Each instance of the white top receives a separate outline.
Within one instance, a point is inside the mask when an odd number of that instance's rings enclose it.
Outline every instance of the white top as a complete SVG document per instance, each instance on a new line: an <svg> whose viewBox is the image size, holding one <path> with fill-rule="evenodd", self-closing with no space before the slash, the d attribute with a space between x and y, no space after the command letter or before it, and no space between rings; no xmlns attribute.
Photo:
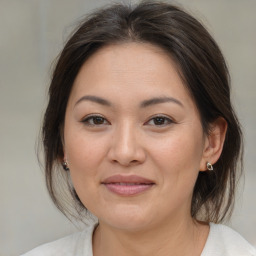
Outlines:
<svg viewBox="0 0 256 256"><path fill-rule="evenodd" d="M210 231L204 248L201 256L256 256L256 249L252 246L242 237L235 231L228 227L220 224L216 224L210 223ZM82 232L71 235L50 243L45 244L36 248L29 252L20 256L88 256L93 256L92 247L92 236L94 228L94 224L87 229Z"/></svg>

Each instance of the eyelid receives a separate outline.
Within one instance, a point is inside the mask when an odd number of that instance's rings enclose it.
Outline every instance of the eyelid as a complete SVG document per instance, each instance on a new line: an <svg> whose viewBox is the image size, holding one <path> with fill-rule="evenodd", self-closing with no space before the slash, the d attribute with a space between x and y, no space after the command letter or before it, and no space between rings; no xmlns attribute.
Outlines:
<svg viewBox="0 0 256 256"><path fill-rule="evenodd" d="M104 124L91 124L90 125L89 120L93 120L93 118L95 118L99 117L103 119L104 119L104 123L106 120L109 125L111 123L103 116L99 114L91 114L86 116L79 122L81 122L88 126L101 126L106 124L102 123ZM170 117L163 114L158 114L149 118L147 122L144 124L148 124L151 120L153 120L157 118L162 118L166 121L167 119L168 123L166 124L158 124L160 125L154 124L150 126L163 127L164 127L173 123L175 123L175 121Z"/></svg>
<svg viewBox="0 0 256 256"><path fill-rule="evenodd" d="M171 124L176 123L174 119L169 116L167 116L163 114L158 114L156 115L155 115L149 118L149 119L146 123L146 124L150 121L156 118L162 118L168 121L168 124L158 125L155 124L151 126L162 127L164 127Z"/></svg>
<svg viewBox="0 0 256 256"><path fill-rule="evenodd" d="M105 124L91 124L87 121L92 120L94 119L92 118L95 118L99 117L103 119L105 120L103 121L107 121L108 124L110 124L105 117L99 114L92 114L88 115L82 118L82 120L80 122L88 126L101 126Z"/></svg>

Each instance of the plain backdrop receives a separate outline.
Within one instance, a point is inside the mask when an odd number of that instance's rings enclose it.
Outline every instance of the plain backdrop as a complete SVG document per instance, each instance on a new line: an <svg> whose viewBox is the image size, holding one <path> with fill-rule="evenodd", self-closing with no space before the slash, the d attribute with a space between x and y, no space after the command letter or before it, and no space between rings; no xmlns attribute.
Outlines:
<svg viewBox="0 0 256 256"><path fill-rule="evenodd" d="M7 256L18 255L43 243L54 240L77 230L53 205L49 198L45 187L43 173L38 164L35 151L43 110L46 104L46 94L49 81L51 64L61 49L65 40L74 27L79 18L97 7L111 2L106 0L0 0L0 176L0 256ZM219 44L227 60L232 79L232 97L243 127L245 135L245 178L240 187L240 192L233 217L228 224L238 231L248 240L256 246L256 174L255 166L256 120L256 20L256 0L181 0L176 2L184 7L204 23Z"/></svg>

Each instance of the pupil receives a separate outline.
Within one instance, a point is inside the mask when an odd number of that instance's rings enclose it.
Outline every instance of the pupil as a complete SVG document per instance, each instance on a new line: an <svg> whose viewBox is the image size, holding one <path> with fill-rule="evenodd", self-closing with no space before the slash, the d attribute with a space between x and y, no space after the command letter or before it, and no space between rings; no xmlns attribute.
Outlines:
<svg viewBox="0 0 256 256"><path fill-rule="evenodd" d="M157 117L156 119L155 117L154 123L157 124L163 124L164 120L165 119L161 117Z"/></svg>
<svg viewBox="0 0 256 256"><path fill-rule="evenodd" d="M94 119L94 123L97 124L102 124L103 122L103 118L99 117L95 117Z"/></svg>

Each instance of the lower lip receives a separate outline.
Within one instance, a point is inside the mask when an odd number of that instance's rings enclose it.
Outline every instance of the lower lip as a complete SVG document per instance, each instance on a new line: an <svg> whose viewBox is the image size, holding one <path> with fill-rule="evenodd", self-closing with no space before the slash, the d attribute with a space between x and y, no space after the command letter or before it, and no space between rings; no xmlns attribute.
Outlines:
<svg viewBox="0 0 256 256"><path fill-rule="evenodd" d="M136 195L148 190L153 187L154 184L147 184L129 185L123 185L112 183L108 183L110 184L104 184L107 188L107 189L116 194L124 196L129 196Z"/></svg>

